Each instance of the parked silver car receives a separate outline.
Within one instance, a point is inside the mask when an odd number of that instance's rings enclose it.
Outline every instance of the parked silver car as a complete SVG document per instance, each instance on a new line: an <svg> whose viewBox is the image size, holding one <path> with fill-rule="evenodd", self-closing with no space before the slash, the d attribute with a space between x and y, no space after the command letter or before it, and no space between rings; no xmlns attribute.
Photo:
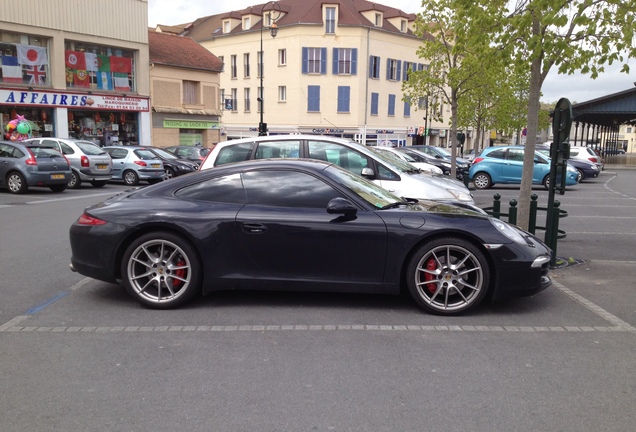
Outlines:
<svg viewBox="0 0 636 432"><path fill-rule="evenodd" d="M65 190L71 177L71 170L68 160L56 150L39 146L33 143L11 142L0 142L0 186L6 188L12 193L19 194L27 192L29 187L48 187L54 192L61 192Z"/></svg>
<svg viewBox="0 0 636 432"><path fill-rule="evenodd" d="M111 157L113 161L113 169L112 180L122 180L128 185L134 186L138 185L140 181L146 181L151 184L164 180L165 174L164 167L162 161L152 152L144 147L128 146L109 146L103 148Z"/></svg>
<svg viewBox="0 0 636 432"><path fill-rule="evenodd" d="M91 142L79 140L58 138L33 138L24 142L31 142L46 147L55 149L61 153L68 159L72 170L71 179L68 184L68 188L79 188L83 182L89 182L95 187L103 187L112 178L112 159L108 153L98 146Z"/></svg>

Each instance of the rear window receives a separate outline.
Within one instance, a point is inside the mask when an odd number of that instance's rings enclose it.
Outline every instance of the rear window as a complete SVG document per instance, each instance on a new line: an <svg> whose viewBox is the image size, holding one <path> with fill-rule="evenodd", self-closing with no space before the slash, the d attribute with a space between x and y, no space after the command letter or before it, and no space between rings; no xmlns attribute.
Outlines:
<svg viewBox="0 0 636 432"><path fill-rule="evenodd" d="M142 160L153 160L158 158L155 154L148 150L138 149L140 150L135 150L134 153Z"/></svg>
<svg viewBox="0 0 636 432"><path fill-rule="evenodd" d="M27 146L29 148L36 158L59 158L63 156L56 150L51 148L38 146Z"/></svg>

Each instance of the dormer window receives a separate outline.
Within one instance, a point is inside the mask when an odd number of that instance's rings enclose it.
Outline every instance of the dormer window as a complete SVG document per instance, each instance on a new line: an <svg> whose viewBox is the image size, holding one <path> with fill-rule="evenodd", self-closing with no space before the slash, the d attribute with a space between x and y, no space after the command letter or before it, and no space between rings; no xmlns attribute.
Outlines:
<svg viewBox="0 0 636 432"><path fill-rule="evenodd" d="M405 20L401 20L401 31L402 33L406 33L407 31L407 21Z"/></svg>
<svg viewBox="0 0 636 432"><path fill-rule="evenodd" d="M230 33L231 31L231 22L230 20L227 20L223 21L223 33L226 34Z"/></svg>
<svg viewBox="0 0 636 432"><path fill-rule="evenodd" d="M250 17L244 17L243 20L243 30L249 30L251 27L251 22Z"/></svg>
<svg viewBox="0 0 636 432"><path fill-rule="evenodd" d="M375 26L381 27L382 25L383 18L381 13L376 13L375 16Z"/></svg>
<svg viewBox="0 0 636 432"><path fill-rule="evenodd" d="M335 34L336 30L336 7L325 7L325 33L330 34Z"/></svg>

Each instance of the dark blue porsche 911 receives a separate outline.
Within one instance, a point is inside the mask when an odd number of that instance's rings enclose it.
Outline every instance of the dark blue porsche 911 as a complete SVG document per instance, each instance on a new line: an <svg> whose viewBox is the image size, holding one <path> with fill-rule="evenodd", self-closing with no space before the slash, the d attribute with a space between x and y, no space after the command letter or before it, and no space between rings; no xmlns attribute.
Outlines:
<svg viewBox="0 0 636 432"><path fill-rule="evenodd" d="M123 283L127 291L143 305L157 309L175 308L200 293L229 289L253 289L383 293L397 294L405 287L420 306L433 313L451 315L471 310L487 297L494 300L535 294L552 284L548 275L551 251L536 237L502 221L460 206L403 199L358 176L326 162L297 159L252 161L230 164L120 194L86 210L70 229L72 253L71 268L84 275L108 282Z"/></svg>

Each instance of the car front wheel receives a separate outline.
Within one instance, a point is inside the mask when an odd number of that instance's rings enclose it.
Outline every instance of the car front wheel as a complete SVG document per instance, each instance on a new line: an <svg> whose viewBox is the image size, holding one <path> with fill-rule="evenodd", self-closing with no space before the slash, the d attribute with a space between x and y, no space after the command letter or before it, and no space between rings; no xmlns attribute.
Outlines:
<svg viewBox="0 0 636 432"><path fill-rule="evenodd" d="M153 309L168 309L176 307L188 301L199 291L202 278L202 269L195 249L189 242L177 235L167 232L151 232L140 237L128 247L121 263L122 280L127 291L143 305Z"/></svg>
<svg viewBox="0 0 636 432"><path fill-rule="evenodd" d="M577 183L579 183L585 179L585 175L583 171L582 170L577 168Z"/></svg>
<svg viewBox="0 0 636 432"><path fill-rule="evenodd" d="M475 175L473 179L473 183L474 183L476 189L487 189L491 187L492 185L492 181L490 176L486 173L480 172Z"/></svg>
<svg viewBox="0 0 636 432"><path fill-rule="evenodd" d="M414 254L409 263L406 276L407 286L414 300L427 311L441 315L453 315L465 312L477 306L484 298L488 290L490 274L488 264L485 256L478 247L460 238L448 237L437 239L423 246Z"/></svg>

